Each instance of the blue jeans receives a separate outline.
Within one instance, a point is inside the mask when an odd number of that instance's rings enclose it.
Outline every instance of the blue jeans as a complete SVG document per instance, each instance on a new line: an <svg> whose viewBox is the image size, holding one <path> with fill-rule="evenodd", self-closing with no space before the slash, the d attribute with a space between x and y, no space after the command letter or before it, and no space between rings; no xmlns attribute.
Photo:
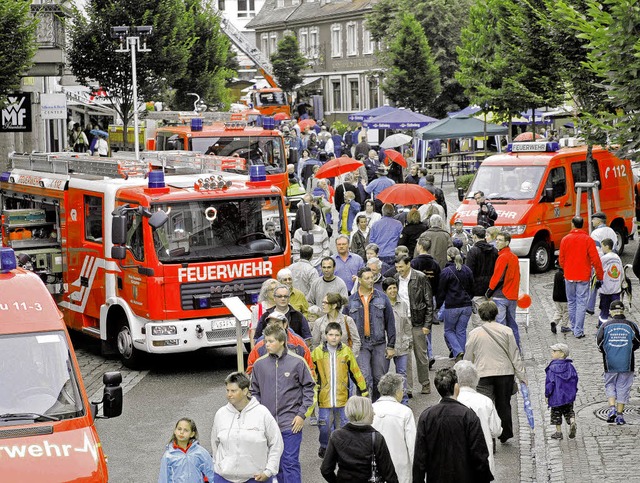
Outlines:
<svg viewBox="0 0 640 483"><path fill-rule="evenodd" d="M372 344L367 338L363 338L360 352L357 358L357 362L360 369L367 384L368 391L374 403L380 396L377 386L382 376L388 372L390 362L386 357L386 343Z"/></svg>
<svg viewBox="0 0 640 483"><path fill-rule="evenodd" d="M444 336L453 353L454 358L465 351L466 337L467 326L473 309L470 307L449 308L445 308L443 317L444 327Z"/></svg>
<svg viewBox="0 0 640 483"><path fill-rule="evenodd" d="M494 298L493 300L498 308L498 314L495 321L509 327L512 329L518 347L520 350L520 345L519 330L516 321L516 314L517 300L511 300L504 298Z"/></svg>
<svg viewBox="0 0 640 483"><path fill-rule="evenodd" d="M408 405L407 386L407 365L409 358L410 354L405 354L403 355L394 357L394 362L396 373L402 376L404 380L404 384L403 397L401 403L407 405Z"/></svg>
<svg viewBox="0 0 640 483"><path fill-rule="evenodd" d="M222 477L215 473L213 483L233 483L228 480ZM259 483L254 478L250 478L252 479L247 480L243 483ZM270 479L266 480L267 483L271 483L273 479L274 478L268 478Z"/></svg>
<svg viewBox="0 0 640 483"><path fill-rule="evenodd" d="M302 439L302 431L294 433L290 430L281 431L284 444L284 449L281 458L279 471L277 477L279 483L302 483L299 455Z"/></svg>
<svg viewBox="0 0 640 483"><path fill-rule="evenodd" d="M343 407L338 408L334 407L332 408L318 408L318 415L319 441L321 448L327 448L328 443L331 432L342 427L348 423Z"/></svg>
<svg viewBox="0 0 640 483"><path fill-rule="evenodd" d="M565 280L565 284L570 324L574 334L576 337L584 334L584 324L585 316L589 295L589 281L573 281Z"/></svg>
<svg viewBox="0 0 640 483"><path fill-rule="evenodd" d="M598 327L608 320L610 315L609 310L611 302L615 300L620 300L621 293L611 294L604 294L600 293L600 301L599 305L600 311L599 316Z"/></svg>

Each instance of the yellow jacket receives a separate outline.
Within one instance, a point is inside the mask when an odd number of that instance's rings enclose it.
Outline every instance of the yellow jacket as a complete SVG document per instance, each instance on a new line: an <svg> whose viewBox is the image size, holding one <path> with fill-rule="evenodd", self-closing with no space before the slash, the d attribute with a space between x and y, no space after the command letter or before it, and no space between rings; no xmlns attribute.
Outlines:
<svg viewBox="0 0 640 483"><path fill-rule="evenodd" d="M349 397L349 377L353 380L364 394L367 390L366 383L351 349L347 345L340 343L337 347L335 352L331 352L327 347L327 341L320 346L316 347L312 352L311 356L316 370L317 380L316 390L319 408L344 407Z"/></svg>

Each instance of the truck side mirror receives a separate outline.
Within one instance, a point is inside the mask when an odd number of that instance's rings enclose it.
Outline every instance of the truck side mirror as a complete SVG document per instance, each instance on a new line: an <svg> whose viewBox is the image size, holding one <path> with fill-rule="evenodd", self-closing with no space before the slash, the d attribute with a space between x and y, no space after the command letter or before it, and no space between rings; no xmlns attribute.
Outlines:
<svg viewBox="0 0 640 483"><path fill-rule="evenodd" d="M126 247L121 245L117 246L112 246L111 251L111 258L118 260L122 260L126 258Z"/></svg>
<svg viewBox="0 0 640 483"><path fill-rule="evenodd" d="M303 231L310 231L313 227L311 211L311 205L303 202L298 204L297 218L298 218L301 227Z"/></svg>
<svg viewBox="0 0 640 483"><path fill-rule="evenodd" d="M458 199L461 203L464 200L465 196L466 193L464 188L458 188Z"/></svg>
<svg viewBox="0 0 640 483"><path fill-rule="evenodd" d="M150 217L148 221L150 226L154 229L157 229L163 226L168 220L168 215L162 210L158 210Z"/></svg>
<svg viewBox="0 0 640 483"><path fill-rule="evenodd" d="M122 214L112 214L112 231L111 235L113 244L118 245L126 243L126 216Z"/></svg>
<svg viewBox="0 0 640 483"><path fill-rule="evenodd" d="M103 383L105 384L102 403L103 403L103 413L105 418L110 418L119 416L122 414L123 404L123 393L121 385L122 379L121 373L116 371L117 372L108 372L103 375Z"/></svg>
<svg viewBox="0 0 640 483"><path fill-rule="evenodd" d="M549 187L550 188L545 188L544 193L544 201L548 202L552 202L555 201L554 191L553 188Z"/></svg>

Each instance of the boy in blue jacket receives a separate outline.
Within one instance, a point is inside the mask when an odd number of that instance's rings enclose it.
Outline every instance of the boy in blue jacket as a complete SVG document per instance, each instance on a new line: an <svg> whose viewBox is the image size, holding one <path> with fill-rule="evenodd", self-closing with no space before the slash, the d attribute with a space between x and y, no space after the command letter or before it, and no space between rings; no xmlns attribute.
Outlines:
<svg viewBox="0 0 640 483"><path fill-rule="evenodd" d="M609 311L611 318L600 326L597 336L597 344L600 351L603 355L605 392L610 405L607 422L622 425L626 424L623 415L624 406L629 400L630 392L634 379L634 353L640 346L640 333L636 324L626 319L624 312L624 303L619 300L614 300L610 305Z"/></svg>
<svg viewBox="0 0 640 483"><path fill-rule="evenodd" d="M575 419L574 404L577 392L578 376L571 359L568 359L569 353L569 349L567 345L563 343L558 343L551 346L552 355L552 359L546 369L545 396L551 411L551 424L555 424L556 428L556 432L550 437L553 439L563 439L563 434L561 430L563 416L570 427L569 438L575 438L577 427Z"/></svg>

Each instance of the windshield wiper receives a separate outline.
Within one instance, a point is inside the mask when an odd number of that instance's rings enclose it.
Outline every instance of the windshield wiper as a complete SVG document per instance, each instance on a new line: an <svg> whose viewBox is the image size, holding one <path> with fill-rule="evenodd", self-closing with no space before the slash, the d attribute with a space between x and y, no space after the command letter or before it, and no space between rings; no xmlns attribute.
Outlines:
<svg viewBox="0 0 640 483"><path fill-rule="evenodd" d="M0 414L0 420L8 421L11 420L19 420L28 419L33 420L42 419L50 421L58 421L61 419L56 417L35 413L29 412L27 413L12 413Z"/></svg>
<svg viewBox="0 0 640 483"><path fill-rule="evenodd" d="M514 200L517 198L510 196L497 196L490 198L490 200Z"/></svg>

